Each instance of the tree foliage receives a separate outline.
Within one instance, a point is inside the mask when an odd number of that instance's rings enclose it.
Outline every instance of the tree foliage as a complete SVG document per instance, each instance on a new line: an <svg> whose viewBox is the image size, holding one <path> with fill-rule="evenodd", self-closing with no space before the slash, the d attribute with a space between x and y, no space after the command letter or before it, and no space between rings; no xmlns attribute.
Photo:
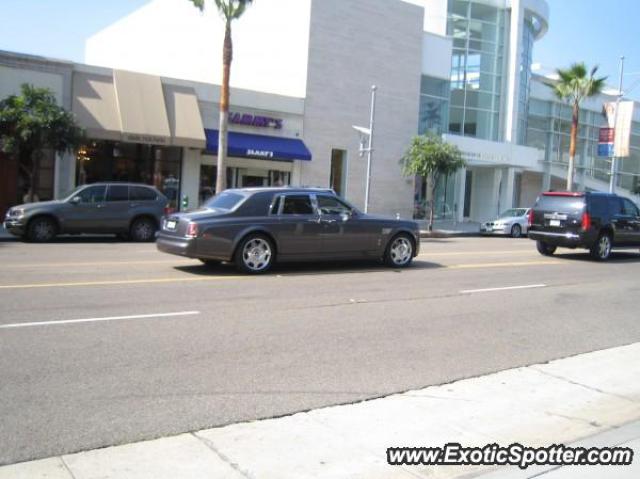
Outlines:
<svg viewBox="0 0 640 479"><path fill-rule="evenodd" d="M573 177L575 165L575 157L577 140L579 125L579 115L580 105L583 100L601 93L606 81L607 77L596 77L598 67L593 67L589 73L585 63L574 63L567 69L556 69L559 80L549 85L557 98L563 101L567 101L572 107L572 122L570 136L569 159L567 182L567 190L571 191L573 188Z"/></svg>
<svg viewBox="0 0 640 479"><path fill-rule="evenodd" d="M430 186L430 197L433 199L436 187L440 178L454 173L466 165L461 152L457 146L444 142L440 136L430 133L416 136L412 140L410 146L401 160L404 174L408 176L418 175L427 179ZM433 205L431 205L429 218L429 230L432 230L433 224Z"/></svg>
<svg viewBox="0 0 640 479"><path fill-rule="evenodd" d="M241 17L248 5L252 3L252 0L214 0L216 7L225 20L229 21ZM205 0L189 0L199 9L202 11L205 7Z"/></svg>
<svg viewBox="0 0 640 479"><path fill-rule="evenodd" d="M59 153L73 150L81 144L84 135L82 129L77 126L73 115L58 105L54 96L49 89L37 88L28 84L22 84L20 95L12 95L0 101L0 150L8 155L17 159L20 170L28 179L31 190L35 190L37 186L37 172L40 156L44 150L49 149Z"/></svg>

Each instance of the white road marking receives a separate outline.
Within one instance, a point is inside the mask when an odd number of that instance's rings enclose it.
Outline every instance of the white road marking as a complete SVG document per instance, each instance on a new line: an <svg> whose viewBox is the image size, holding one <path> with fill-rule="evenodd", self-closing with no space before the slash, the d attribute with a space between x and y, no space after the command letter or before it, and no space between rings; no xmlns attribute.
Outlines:
<svg viewBox="0 0 640 479"><path fill-rule="evenodd" d="M197 315L201 313L198 311L183 311L185 312L162 313L124 316L120 316L97 318L76 319L70 320L46 321L36 322L16 323L0 325L0 329L16 328L38 326L57 325L106 321L127 320L159 318Z"/></svg>
<svg viewBox="0 0 640 479"><path fill-rule="evenodd" d="M546 284L534 284L532 285L513 286L507 287L487 288L481 289L465 290L461 290L460 293L465 294L487 292L501 291L514 290L540 288L546 287Z"/></svg>

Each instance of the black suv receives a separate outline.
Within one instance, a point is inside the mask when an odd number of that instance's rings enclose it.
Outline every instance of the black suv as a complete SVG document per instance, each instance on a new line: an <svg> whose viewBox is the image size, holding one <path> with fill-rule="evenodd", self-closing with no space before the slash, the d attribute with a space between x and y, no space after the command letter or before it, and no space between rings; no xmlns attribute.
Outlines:
<svg viewBox="0 0 640 479"><path fill-rule="evenodd" d="M547 192L539 196L529 215L529 238L536 241L538 251L543 255L552 255L558 246L572 248L587 248L594 259L604 261L609 257L613 247L640 247L640 209L629 199L612 194L591 192Z"/></svg>
<svg viewBox="0 0 640 479"><path fill-rule="evenodd" d="M36 242L49 241L59 234L95 233L99 234L110 233L140 241L149 241L154 239L162 217L167 211L168 199L154 187L148 185L131 183L97 183L80 186L59 200L31 203L12 207L7 212L4 224L7 230L14 235Z"/></svg>

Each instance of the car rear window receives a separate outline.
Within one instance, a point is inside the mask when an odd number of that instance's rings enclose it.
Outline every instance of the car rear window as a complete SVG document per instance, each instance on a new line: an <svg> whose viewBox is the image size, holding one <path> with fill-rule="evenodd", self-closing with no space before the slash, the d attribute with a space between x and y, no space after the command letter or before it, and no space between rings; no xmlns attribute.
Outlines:
<svg viewBox="0 0 640 479"><path fill-rule="evenodd" d="M579 213L584 209L585 197L546 195L541 195L536 203L536 209L564 213L574 214Z"/></svg>
<svg viewBox="0 0 640 479"><path fill-rule="evenodd" d="M230 210L236 207L244 198L244 196L240 194L229 192L223 192L217 195L216 195L206 202L205 206L209 208L215 208L219 209Z"/></svg>
<svg viewBox="0 0 640 479"><path fill-rule="evenodd" d="M141 186L131 186L129 192L131 201L151 201L157 199L157 193L153 189Z"/></svg>

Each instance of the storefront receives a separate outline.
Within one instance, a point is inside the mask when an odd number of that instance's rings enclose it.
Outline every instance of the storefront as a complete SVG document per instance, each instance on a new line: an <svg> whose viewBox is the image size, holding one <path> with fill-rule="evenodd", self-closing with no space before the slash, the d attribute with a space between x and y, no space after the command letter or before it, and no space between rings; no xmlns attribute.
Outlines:
<svg viewBox="0 0 640 479"><path fill-rule="evenodd" d="M311 161L311 154L302 141L298 139L243 133L231 131L228 136L227 185L230 188L271 186L286 186L291 184L295 161ZM215 187L217 171L218 130L206 129L205 133L207 141L206 149L201 156L199 174L199 201L200 205L215 193Z"/></svg>
<svg viewBox="0 0 640 479"><path fill-rule="evenodd" d="M182 164L185 151L205 149L206 142L197 97L193 87L165 82L159 77L116 70L99 69L83 66L74 72L73 89L73 109L79 123L86 131L88 140L76 153L76 185L104 181L125 181L145 183L156 187L168 197L173 207L178 208L180 203L182 178Z"/></svg>

